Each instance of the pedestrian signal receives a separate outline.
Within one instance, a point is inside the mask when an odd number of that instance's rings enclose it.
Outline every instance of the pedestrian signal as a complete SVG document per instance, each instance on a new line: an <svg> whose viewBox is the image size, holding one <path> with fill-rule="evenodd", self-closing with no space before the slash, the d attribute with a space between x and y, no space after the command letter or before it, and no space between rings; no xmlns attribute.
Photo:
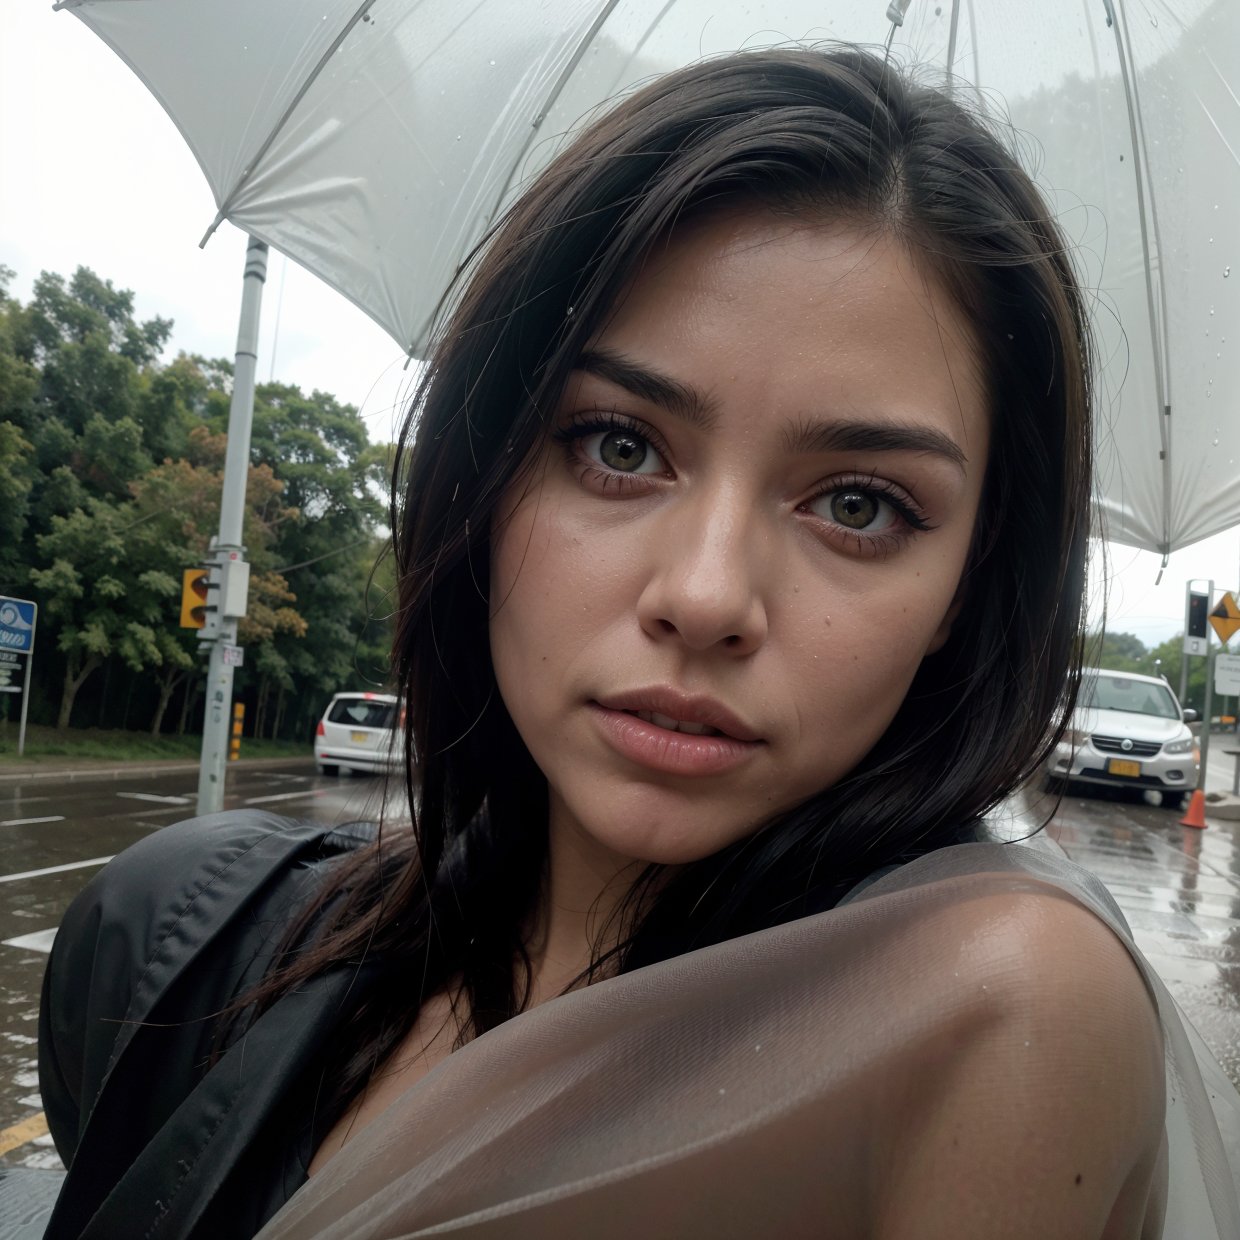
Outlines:
<svg viewBox="0 0 1240 1240"><path fill-rule="evenodd" d="M208 590L208 569L188 569L183 571L183 582L180 617L180 627L198 629L204 628L206 621L206 601Z"/></svg>

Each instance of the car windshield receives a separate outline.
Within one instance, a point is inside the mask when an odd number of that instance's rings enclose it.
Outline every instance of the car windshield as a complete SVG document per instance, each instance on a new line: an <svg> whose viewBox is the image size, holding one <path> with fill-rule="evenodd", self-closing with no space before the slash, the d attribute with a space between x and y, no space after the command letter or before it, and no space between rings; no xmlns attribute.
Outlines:
<svg viewBox="0 0 1240 1240"><path fill-rule="evenodd" d="M1168 688L1162 685L1101 674L1086 679L1082 687L1083 695L1081 704L1089 708L1122 711L1170 719L1180 719L1180 713Z"/></svg>
<svg viewBox="0 0 1240 1240"><path fill-rule="evenodd" d="M333 703L328 714L328 722L368 728L393 728L395 719L395 704L373 699L357 698L340 698Z"/></svg>

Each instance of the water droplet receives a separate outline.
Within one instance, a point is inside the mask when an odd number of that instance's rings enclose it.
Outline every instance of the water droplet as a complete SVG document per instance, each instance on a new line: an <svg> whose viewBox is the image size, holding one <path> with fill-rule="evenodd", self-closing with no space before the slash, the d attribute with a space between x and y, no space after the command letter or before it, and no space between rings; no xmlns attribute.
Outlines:
<svg viewBox="0 0 1240 1240"><path fill-rule="evenodd" d="M1223 274L1224 278L1228 278L1230 274L1230 267L1229 265L1224 268Z"/></svg>
<svg viewBox="0 0 1240 1240"><path fill-rule="evenodd" d="M1158 28L1158 20L1156 16L1151 16L1150 21L1153 28Z"/></svg>
<svg viewBox="0 0 1240 1240"><path fill-rule="evenodd" d="M1215 312L1214 308L1210 306L1209 313L1210 316L1214 316Z"/></svg>
<svg viewBox="0 0 1240 1240"><path fill-rule="evenodd" d="M496 63L495 59L491 59L488 64L492 67L495 67Z"/></svg>
<svg viewBox="0 0 1240 1240"><path fill-rule="evenodd" d="M1219 446L1220 441L1218 437L1215 437L1212 442L1212 446Z"/></svg>
<svg viewBox="0 0 1240 1240"><path fill-rule="evenodd" d="M1120 162L1124 162L1125 156L1122 154L1119 155Z"/></svg>
<svg viewBox="0 0 1240 1240"><path fill-rule="evenodd" d="M455 140L458 142L462 140L462 136L459 132L456 136Z"/></svg>

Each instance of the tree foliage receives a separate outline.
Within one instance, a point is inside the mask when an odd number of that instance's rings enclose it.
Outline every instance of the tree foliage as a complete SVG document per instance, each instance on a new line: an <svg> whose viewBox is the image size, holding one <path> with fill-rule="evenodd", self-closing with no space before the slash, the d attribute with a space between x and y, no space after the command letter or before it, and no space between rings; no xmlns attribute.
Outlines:
<svg viewBox="0 0 1240 1240"><path fill-rule="evenodd" d="M196 631L178 628L182 571L200 564L217 529L232 377L231 361L183 354L164 359L174 325L164 318L138 319L134 294L82 267L70 278L43 272L25 306L7 294L14 273L0 266L0 593L33 598L41 605L34 715L67 727L73 721L127 727L135 701L152 729L192 725L202 669ZM307 395L289 384L267 384L257 391L243 536L252 568L249 607L237 639L248 651L235 687L264 735L306 736L331 692L384 682L388 624L374 618L366 596L370 569L379 550L388 449L370 444L357 410L320 391ZM180 694L179 720L168 708Z"/></svg>

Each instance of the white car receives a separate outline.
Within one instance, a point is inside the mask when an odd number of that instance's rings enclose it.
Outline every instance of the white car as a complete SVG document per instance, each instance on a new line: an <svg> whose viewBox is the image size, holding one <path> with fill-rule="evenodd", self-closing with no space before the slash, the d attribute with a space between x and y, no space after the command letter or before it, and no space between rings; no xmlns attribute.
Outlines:
<svg viewBox="0 0 1240 1240"><path fill-rule="evenodd" d="M1196 719L1196 712L1183 710L1168 684L1162 678L1087 667L1071 725L1047 763L1047 783L1055 789L1074 783L1158 790L1166 807L1178 807L1197 784L1199 755L1197 743L1186 723Z"/></svg>
<svg viewBox="0 0 1240 1240"><path fill-rule="evenodd" d="M335 776L343 769L364 772L384 771L400 766L403 761L403 732L400 727L398 699L393 695L370 692L346 692L337 694L332 698L317 727L314 748L315 760L321 774Z"/></svg>

